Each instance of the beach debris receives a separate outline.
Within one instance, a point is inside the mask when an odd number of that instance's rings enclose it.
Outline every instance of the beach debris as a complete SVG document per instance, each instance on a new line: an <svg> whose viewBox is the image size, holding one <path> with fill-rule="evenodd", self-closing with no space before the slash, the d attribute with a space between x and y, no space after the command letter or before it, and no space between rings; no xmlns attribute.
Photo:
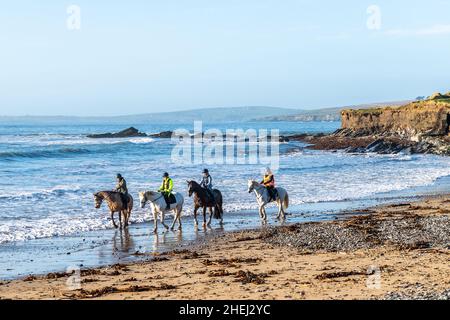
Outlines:
<svg viewBox="0 0 450 320"><path fill-rule="evenodd" d="M219 269L221 270L214 270L209 272L208 276L211 277L218 277L229 276L235 273L230 273L230 272L224 269Z"/></svg>
<svg viewBox="0 0 450 320"><path fill-rule="evenodd" d="M262 238L267 242L274 245L285 246L296 248L305 253L318 251L333 252L345 252L376 247L380 245L389 245L394 246L401 250L411 250L435 248L448 248L450 244L450 215L423 216L402 212L391 212L387 211L365 216L357 216L346 220L318 223L310 223L296 224L284 227L276 227L268 228L262 231Z"/></svg>
<svg viewBox="0 0 450 320"><path fill-rule="evenodd" d="M115 293L138 292L152 291L163 290L172 290L177 288L176 286L165 283L163 283L157 286L147 285L140 286L136 285L122 288L118 288L113 286L108 286L98 289L89 290L83 289L77 290L79 291L67 297L76 299L97 298L106 295Z"/></svg>
<svg viewBox="0 0 450 320"><path fill-rule="evenodd" d="M236 257L238 258L225 259L227 258L217 259L212 261L212 260L207 259L202 261L202 263L206 266L210 266L217 265L231 267L238 267L238 264L254 264L259 262L263 259L257 258L246 258Z"/></svg>
<svg viewBox="0 0 450 320"><path fill-rule="evenodd" d="M325 272L315 276L315 279L319 280L332 279L346 277L358 275L368 275L366 271L361 271L353 270L351 271L347 271L329 272Z"/></svg>
<svg viewBox="0 0 450 320"><path fill-rule="evenodd" d="M403 291L395 292L389 292L380 298L381 297L375 298L382 300L450 300L450 288L441 291L437 290L429 289L420 284L416 284L411 287Z"/></svg>
<svg viewBox="0 0 450 320"><path fill-rule="evenodd" d="M29 282L33 281L37 279L37 277L33 275L30 275L28 276L22 279L24 280L22 281Z"/></svg>
<svg viewBox="0 0 450 320"><path fill-rule="evenodd" d="M265 278L269 276L265 273L263 273L257 274L250 271L246 271L240 270L236 273L235 279L236 278L235 282L240 282L243 284L247 284L251 283L256 284L258 285L266 283Z"/></svg>
<svg viewBox="0 0 450 320"><path fill-rule="evenodd" d="M133 282L138 281L135 277L131 277L126 279L122 280L125 282Z"/></svg>

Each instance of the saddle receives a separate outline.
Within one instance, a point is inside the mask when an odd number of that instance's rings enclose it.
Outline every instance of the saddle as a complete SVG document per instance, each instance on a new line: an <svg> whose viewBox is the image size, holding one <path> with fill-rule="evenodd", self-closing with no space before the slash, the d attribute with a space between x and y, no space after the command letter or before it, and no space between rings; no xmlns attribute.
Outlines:
<svg viewBox="0 0 450 320"><path fill-rule="evenodd" d="M129 197L128 194L120 193L119 194L124 207L127 208L128 206Z"/></svg>
<svg viewBox="0 0 450 320"><path fill-rule="evenodd" d="M272 202L277 200L278 196L278 192L277 188L272 188L270 189L271 188L267 189L269 194L269 202Z"/></svg>
<svg viewBox="0 0 450 320"><path fill-rule="evenodd" d="M163 195L165 199L166 203L168 206L172 204L176 203L176 199L175 195L171 193L172 194L168 195L164 193L163 194Z"/></svg>

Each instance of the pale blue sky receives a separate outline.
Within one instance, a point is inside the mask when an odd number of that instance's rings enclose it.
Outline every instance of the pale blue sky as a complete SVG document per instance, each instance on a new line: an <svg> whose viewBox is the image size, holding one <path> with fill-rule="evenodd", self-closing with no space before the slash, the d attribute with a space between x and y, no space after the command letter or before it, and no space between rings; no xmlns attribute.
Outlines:
<svg viewBox="0 0 450 320"><path fill-rule="evenodd" d="M372 1L358 0L337 1L265 0L183 0L137 1L75 0L71 2L54 0L38 1L28 0L0 1L0 115L118 115L208 107L258 105L303 108L315 108L407 99L437 91L450 91L450 0L411 1L401 0ZM81 8L81 31L70 31L66 28L67 6L75 4ZM366 25L368 6L376 4L381 10L381 30L369 30Z"/></svg>

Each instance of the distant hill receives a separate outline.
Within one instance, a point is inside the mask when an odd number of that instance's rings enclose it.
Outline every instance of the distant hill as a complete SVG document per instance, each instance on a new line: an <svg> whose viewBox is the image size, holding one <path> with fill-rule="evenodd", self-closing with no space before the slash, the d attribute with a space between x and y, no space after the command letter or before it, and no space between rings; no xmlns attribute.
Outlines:
<svg viewBox="0 0 450 320"><path fill-rule="evenodd" d="M5 116L0 116L0 123L9 123L13 122L26 123L48 123L63 124L76 123L95 124L99 123L122 124L131 124L135 125L151 123L189 123L194 121L213 122L235 122L258 121L340 121L340 111L348 108L357 109L364 109L392 105L400 105L408 103L410 101L398 101L394 102L379 103L311 110L305 110L290 108L259 106L235 107L222 107L170 112L107 117L83 117L61 116L19 116L15 117Z"/></svg>
<svg viewBox="0 0 450 320"><path fill-rule="evenodd" d="M365 104L350 106L342 107L326 108L314 110L302 110L294 114L286 115L282 115L263 117L254 119L260 121L340 121L341 117L341 111L349 108L354 109L367 109L380 107L387 106L398 106L406 104L412 101L409 100L404 101L400 101L377 103Z"/></svg>
<svg viewBox="0 0 450 320"><path fill-rule="evenodd" d="M192 110L160 113L153 113L123 116L103 117L84 117L62 116L19 116L15 117L5 116L0 116L0 123L11 122L41 122L64 123L71 123L75 122L84 123L96 123L100 122L117 123L131 123L135 124L150 123L181 123L197 121L212 122L234 122L249 121L254 119L279 115L290 115L298 113L300 109L258 106L249 106L245 107L232 107L196 109Z"/></svg>
<svg viewBox="0 0 450 320"><path fill-rule="evenodd" d="M132 120L137 120L147 122L164 122L168 123L177 122L191 122L199 120L199 121L212 122L220 122L249 121L254 119L280 115L286 116L295 114L299 112L299 109L259 106L250 106L246 107L230 107L198 109L185 111L136 115L130 116L120 117L120 120L124 120L130 122L136 122Z"/></svg>

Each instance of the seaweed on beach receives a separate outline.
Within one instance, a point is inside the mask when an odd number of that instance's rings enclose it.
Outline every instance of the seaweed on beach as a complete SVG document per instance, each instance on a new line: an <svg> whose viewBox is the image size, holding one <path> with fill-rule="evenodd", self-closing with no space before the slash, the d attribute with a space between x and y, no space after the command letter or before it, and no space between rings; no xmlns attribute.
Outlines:
<svg viewBox="0 0 450 320"><path fill-rule="evenodd" d="M450 244L450 216L446 215L430 216L423 216L402 211L384 211L379 213L365 216L358 216L347 220L330 222L294 224L287 227L269 228L261 232L265 241L275 245L297 248L302 252L312 252L323 251L327 252L348 251L373 248L382 245L388 245L396 247L401 250L409 250L435 248L447 248Z"/></svg>
<svg viewBox="0 0 450 320"><path fill-rule="evenodd" d="M30 275L28 276L22 279L24 280L22 281L29 282L33 281L37 279L37 277L32 275Z"/></svg>
<svg viewBox="0 0 450 320"><path fill-rule="evenodd" d="M112 286L107 286L99 289L95 289L91 290L81 289L77 292L69 296L71 298L78 299L82 299L97 298L106 295L115 293L136 292L141 292L163 290L172 290L177 288L176 286L164 283L163 283L158 286L145 285L143 286L135 285L123 288L119 288Z"/></svg>
<svg viewBox="0 0 450 320"><path fill-rule="evenodd" d="M224 269L219 269L221 270L214 270L209 272L208 276L211 277L218 277L229 276L235 273L230 273L230 272Z"/></svg>
<svg viewBox="0 0 450 320"><path fill-rule="evenodd" d="M206 266L211 266L216 265L230 267L238 267L238 264L254 264L259 262L263 259L257 258L247 258L238 257L236 258L227 259L225 258L213 260L206 259L201 262Z"/></svg>
<svg viewBox="0 0 450 320"><path fill-rule="evenodd" d="M332 279L346 277L358 275L367 275L367 272L363 271L351 270L353 271L344 271L332 272L328 272L322 273L314 277L318 280Z"/></svg>
<svg viewBox="0 0 450 320"><path fill-rule="evenodd" d="M236 278L235 282L240 282L243 284L247 284L251 283L259 285L262 284L266 283L265 278L269 277L268 276L268 275L264 273L257 274L250 271L246 271L240 270L236 273L235 279Z"/></svg>

